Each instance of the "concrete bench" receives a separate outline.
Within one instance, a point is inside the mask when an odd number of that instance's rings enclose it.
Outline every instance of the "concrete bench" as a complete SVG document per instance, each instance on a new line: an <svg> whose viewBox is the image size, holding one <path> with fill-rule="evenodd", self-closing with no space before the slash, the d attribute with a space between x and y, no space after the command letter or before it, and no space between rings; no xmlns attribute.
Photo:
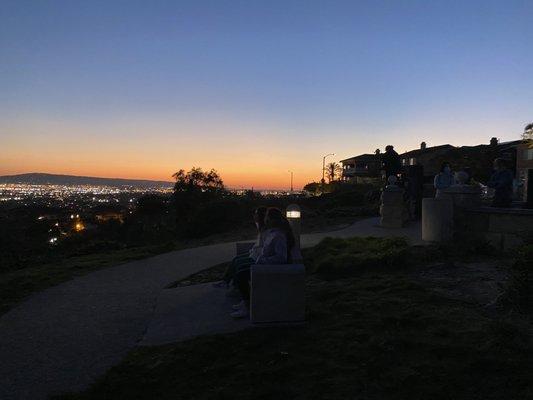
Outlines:
<svg viewBox="0 0 533 400"><path fill-rule="evenodd" d="M303 264L265 265L252 265L251 270L251 281L250 316L252 323L257 324L268 323L266 324L281 323L295 323L305 321L305 268Z"/></svg>
<svg viewBox="0 0 533 400"><path fill-rule="evenodd" d="M295 263L279 265L269 265L259 264L251 266L251 274L250 317L253 324L284 324L301 323L305 321L305 271L300 251L293 251L292 257ZM254 243L237 243L236 250L238 255L244 253Z"/></svg>

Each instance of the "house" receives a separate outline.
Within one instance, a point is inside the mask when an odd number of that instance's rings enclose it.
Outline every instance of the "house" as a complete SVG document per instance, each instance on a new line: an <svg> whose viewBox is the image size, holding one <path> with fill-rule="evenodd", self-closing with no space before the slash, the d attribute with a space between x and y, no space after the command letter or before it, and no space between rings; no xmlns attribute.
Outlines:
<svg viewBox="0 0 533 400"><path fill-rule="evenodd" d="M442 162L446 159L446 155L455 147L449 144L446 144L437 146L427 147L426 143L422 142L419 149L411 150L400 155L402 167L406 167L415 165L419 165L423 166L423 172L424 176L434 176L440 172Z"/></svg>
<svg viewBox="0 0 533 400"><path fill-rule="evenodd" d="M516 148L516 175L519 185L519 200L527 203L528 207L533 207L533 147L530 143L522 141Z"/></svg>
<svg viewBox="0 0 533 400"><path fill-rule="evenodd" d="M454 171L464 170L468 172L473 179L482 183L486 183L493 172L493 161L497 158L505 158L514 171L516 165L517 178L525 185L527 180L533 182L529 176L531 169L531 160L533 149L528 149L523 140L500 142L494 136L489 143L472 146L464 146L458 147L448 144L429 147L425 142L420 143L420 148L400 154L401 165L404 173L409 176L414 170L413 166L422 167L423 183L432 184L434 176L439 173L443 162L450 163ZM370 178L375 179L380 177L381 165L381 154L377 149L375 154L364 154L340 161L343 166L342 180L355 183L368 182ZM533 185L528 186L530 191ZM528 195L525 191L523 196Z"/></svg>
<svg viewBox="0 0 533 400"><path fill-rule="evenodd" d="M489 179L493 171L493 161L497 158L502 158L507 160L509 167L515 172L517 160L517 147L524 142L519 140L503 142L499 142L498 139L493 137L488 144L484 144L473 146L462 146L451 153L449 159L454 169L468 169L474 179L484 183Z"/></svg>
<svg viewBox="0 0 533 400"><path fill-rule="evenodd" d="M379 149L373 154L363 154L339 161L342 165L342 179L347 182L360 183L366 182L380 178L381 164L381 155Z"/></svg>

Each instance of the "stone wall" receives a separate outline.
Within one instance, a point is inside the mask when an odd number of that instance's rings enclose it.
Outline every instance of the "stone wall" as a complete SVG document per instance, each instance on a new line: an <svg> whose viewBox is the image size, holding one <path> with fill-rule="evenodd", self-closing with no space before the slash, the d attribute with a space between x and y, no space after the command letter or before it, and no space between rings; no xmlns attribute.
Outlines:
<svg viewBox="0 0 533 400"><path fill-rule="evenodd" d="M485 239L492 245L498 248L507 250L520 245L533 238L533 210L484 207L466 210L467 223L465 227L466 233L479 238Z"/></svg>

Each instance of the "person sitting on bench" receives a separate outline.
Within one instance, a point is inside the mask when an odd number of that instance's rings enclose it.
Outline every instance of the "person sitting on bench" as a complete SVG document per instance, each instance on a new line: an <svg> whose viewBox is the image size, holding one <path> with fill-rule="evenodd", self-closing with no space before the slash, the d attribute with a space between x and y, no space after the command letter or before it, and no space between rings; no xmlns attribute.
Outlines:
<svg viewBox="0 0 533 400"><path fill-rule="evenodd" d="M236 273L242 265L250 265L254 263L261 253L263 245L266 228L265 227L265 219L267 208L265 207L259 207L254 210L253 217L257 230L257 237L256 241L249 251L237 255L226 269L223 275L222 280L213 284L212 286L228 288L229 290L228 294L231 294L230 284L234 279Z"/></svg>
<svg viewBox="0 0 533 400"><path fill-rule="evenodd" d="M242 299L240 303L233 306L234 312L230 315L235 318L244 318L249 316L250 287L251 265L256 264L287 264L291 262L291 252L295 244L293 233L289 223L280 210L276 208L268 208L265 219L265 225L267 229L261 253L255 262L240 265L236 273L234 283L240 291Z"/></svg>

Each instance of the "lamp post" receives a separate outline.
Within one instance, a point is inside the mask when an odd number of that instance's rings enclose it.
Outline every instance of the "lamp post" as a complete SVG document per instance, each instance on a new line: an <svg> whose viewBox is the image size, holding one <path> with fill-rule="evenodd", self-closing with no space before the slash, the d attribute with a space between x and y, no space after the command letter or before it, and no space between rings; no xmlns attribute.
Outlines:
<svg viewBox="0 0 533 400"><path fill-rule="evenodd" d="M324 184L325 182L325 162L326 158L330 156L334 156L335 154L336 153L331 153L324 156L323 157L323 163L322 174L322 178L321 183Z"/></svg>
<svg viewBox="0 0 533 400"><path fill-rule="evenodd" d="M290 187L290 191L292 194L293 190L293 171L289 170L288 172L291 174Z"/></svg>
<svg viewBox="0 0 533 400"><path fill-rule="evenodd" d="M286 213L286 217L291 227L292 232L295 240L295 247L292 253L293 262L299 262L302 258L300 250L300 244L301 222L301 210L299 206L295 204L291 204L287 206Z"/></svg>

